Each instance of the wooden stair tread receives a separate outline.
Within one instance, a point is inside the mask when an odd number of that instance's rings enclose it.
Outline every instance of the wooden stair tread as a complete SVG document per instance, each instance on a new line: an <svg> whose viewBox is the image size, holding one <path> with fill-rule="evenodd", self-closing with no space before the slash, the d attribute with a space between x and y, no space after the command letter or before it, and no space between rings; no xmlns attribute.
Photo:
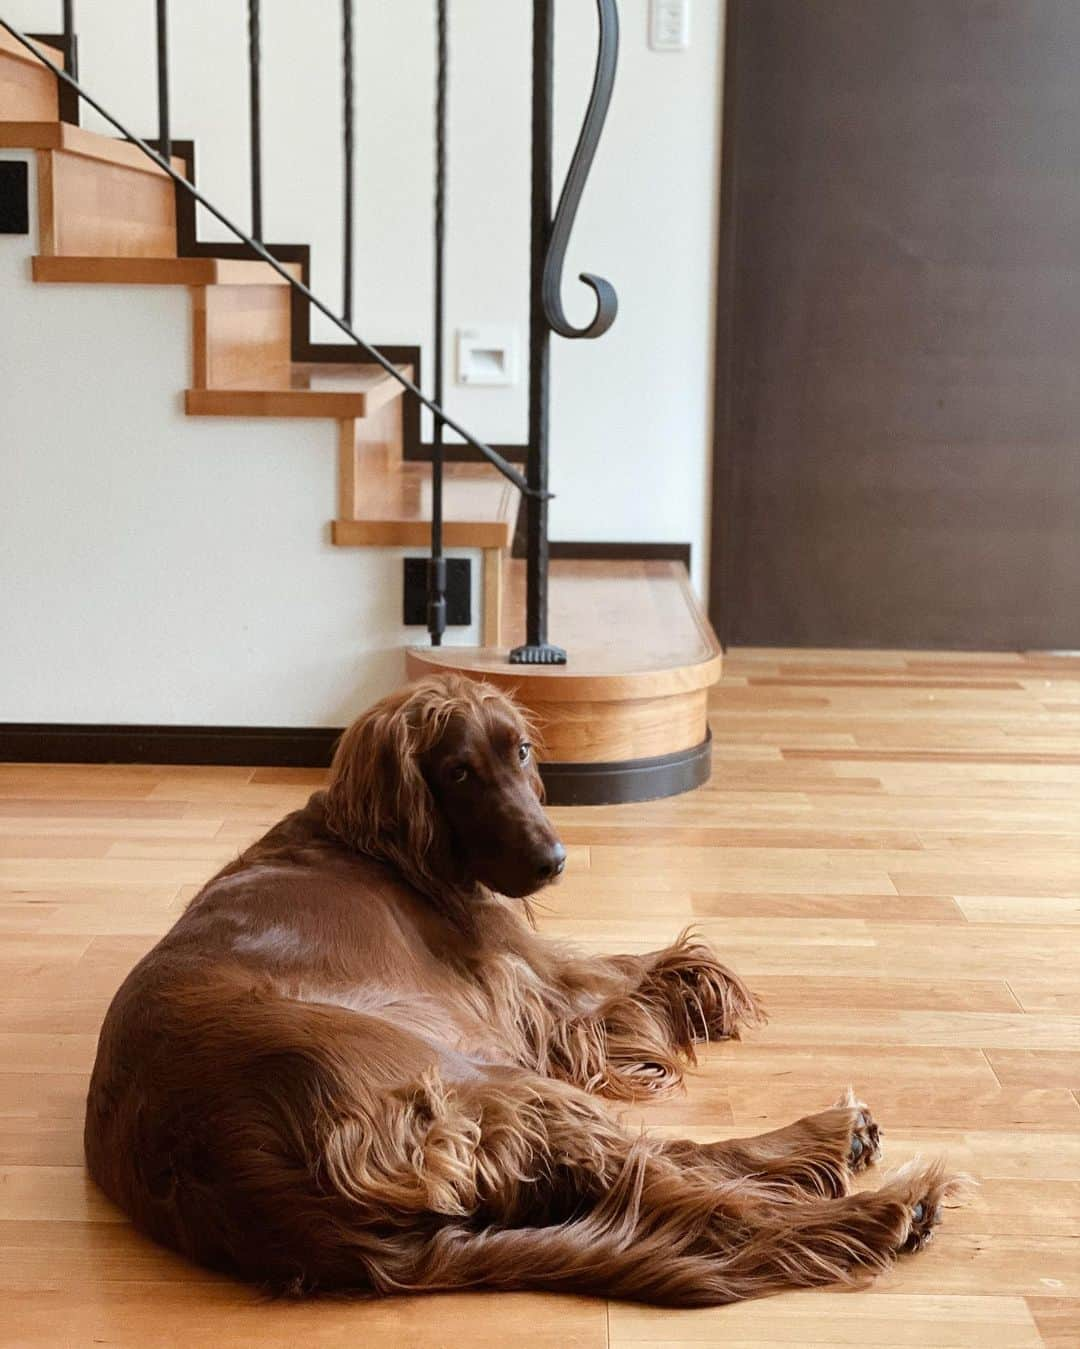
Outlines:
<svg viewBox="0 0 1080 1349"><path fill-rule="evenodd" d="M388 460L378 463L373 455L360 465L361 519L333 521L332 540L337 546L429 546L431 514L431 465ZM518 491L494 470L480 465L456 463L445 466L443 498L444 542L451 547L508 548L512 541L518 502Z"/></svg>
<svg viewBox="0 0 1080 1349"><path fill-rule="evenodd" d="M32 273L34 281L47 283L162 285L265 285L284 286L288 284L269 265L261 261L207 257L168 258L49 256L39 256L32 258ZM299 264L283 264L299 279L301 269Z"/></svg>
<svg viewBox="0 0 1080 1349"><path fill-rule="evenodd" d="M0 54L6 57L20 60L40 69L46 69L37 58L5 30L0 29ZM65 68L64 54L57 48L37 39L31 38L35 45L56 65Z"/></svg>
<svg viewBox="0 0 1080 1349"><path fill-rule="evenodd" d="M554 560L550 566L550 638L567 649L569 662L563 666L510 666L506 650L524 640L525 562L516 560L508 564L506 622L507 648L466 647L414 648L407 653L410 675L454 669L516 689L529 698L549 701L646 697L706 688L720 677L721 649L681 563L666 561L600 561Z"/></svg>
<svg viewBox="0 0 1080 1349"><path fill-rule="evenodd" d="M204 389L188 389L186 397L187 412L194 415L330 417L337 419L365 417L402 393L401 384L375 364L315 363L292 363L270 368L258 374ZM408 375L410 367L397 366L402 373Z"/></svg>
<svg viewBox="0 0 1080 1349"><path fill-rule="evenodd" d="M168 176L134 144L106 136L66 123L55 121L0 121L0 148L64 151L81 157L162 177ZM182 174L186 171L184 161L174 156L170 161L175 170Z"/></svg>

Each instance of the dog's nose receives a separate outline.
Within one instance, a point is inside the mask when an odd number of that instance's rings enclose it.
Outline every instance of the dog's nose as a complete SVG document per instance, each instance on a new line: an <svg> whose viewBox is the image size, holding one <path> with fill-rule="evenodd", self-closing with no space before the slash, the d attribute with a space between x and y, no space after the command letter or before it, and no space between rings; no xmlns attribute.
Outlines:
<svg viewBox="0 0 1080 1349"><path fill-rule="evenodd" d="M562 874L566 863L566 849L560 842L556 841L545 856L540 862L537 869L538 879L542 882L549 881Z"/></svg>

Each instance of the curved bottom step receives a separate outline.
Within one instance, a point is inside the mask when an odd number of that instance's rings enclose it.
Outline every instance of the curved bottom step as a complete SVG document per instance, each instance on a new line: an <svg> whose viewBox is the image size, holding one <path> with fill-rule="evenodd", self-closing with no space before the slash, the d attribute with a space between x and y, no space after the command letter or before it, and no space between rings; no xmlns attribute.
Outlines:
<svg viewBox="0 0 1080 1349"><path fill-rule="evenodd" d="M572 763L544 762L540 768L548 804L558 806L604 805L647 801L681 794L703 785L711 776L711 732L707 732L706 737L700 744L689 749L650 758L607 763Z"/></svg>
<svg viewBox="0 0 1080 1349"><path fill-rule="evenodd" d="M680 562L554 561L550 571L550 637L569 652L567 665L510 665L507 651L521 640L524 605L524 563L510 562L507 576L506 648L444 647L411 649L407 659L409 677L450 671L491 682L511 693L536 721L543 741L542 771L551 804L606 804L650 799L688 791L708 780L711 759L707 715L708 688L720 678L721 651Z"/></svg>

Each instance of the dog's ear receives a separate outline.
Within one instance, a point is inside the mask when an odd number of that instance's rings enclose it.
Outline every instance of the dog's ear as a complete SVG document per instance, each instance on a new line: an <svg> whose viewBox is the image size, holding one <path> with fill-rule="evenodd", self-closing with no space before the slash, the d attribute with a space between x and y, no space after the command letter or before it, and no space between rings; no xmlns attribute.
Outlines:
<svg viewBox="0 0 1080 1349"><path fill-rule="evenodd" d="M454 859L448 831L421 769L420 756L428 746L420 728L428 729L416 697L393 696L380 703L350 726L339 742L333 761L327 793L327 828L348 847L393 865L409 883L444 907L460 908L464 883Z"/></svg>
<svg viewBox="0 0 1080 1349"><path fill-rule="evenodd" d="M327 823L332 832L354 849L376 856L425 851L435 827L434 803L418 764L416 740L407 702L385 700L349 727L340 740L332 763L327 794Z"/></svg>

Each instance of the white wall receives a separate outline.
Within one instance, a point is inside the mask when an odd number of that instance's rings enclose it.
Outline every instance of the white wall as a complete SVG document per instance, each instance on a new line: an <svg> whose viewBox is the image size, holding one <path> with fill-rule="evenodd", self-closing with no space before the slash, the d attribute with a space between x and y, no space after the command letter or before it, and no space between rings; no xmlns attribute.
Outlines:
<svg viewBox="0 0 1080 1349"><path fill-rule="evenodd" d="M21 597L14 628L6 583L0 625L29 654L0 673L0 718L333 724L398 675L390 654L410 635L396 625L399 564L372 554L333 551L324 538L334 493L329 428L313 423L186 421L177 410L187 375L187 297L170 292L31 287L24 280L26 241L0 240L0 376L3 380L0 469L21 499L16 531L2 519L5 580L14 566ZM575 322L591 315L591 293L575 279L581 269L609 276L621 295L617 324L599 342L555 342L552 418L552 538L692 542L695 580L702 584L706 558L722 0L693 0L691 50L663 55L647 49L647 0L621 0L622 41L616 94L567 258L564 301ZM516 322L526 335L528 246L530 6L527 0L453 0L452 9L448 336L471 321ZM357 0L357 329L374 341L430 343L432 6L427 0ZM268 239L312 242L315 289L335 303L340 293L339 3L263 0L264 212ZM245 227L249 221L246 135L246 7L241 0L191 0L172 7L173 134L197 140L200 185ZM148 0L79 0L82 78L138 132L154 133L153 7ZM595 6L588 0L561 0L557 13L557 184L561 182L589 90L595 51ZM78 527L85 582L31 546L51 534L41 464L59 464L78 435ZM493 441L524 439L526 391L450 387L448 408ZM55 30L59 6L48 0L4 0L4 17L31 30ZM59 634L80 632L93 654L76 662L88 687L46 673L73 653ZM39 426L37 413L62 398L64 437ZM184 623L163 629L156 620L165 589ZM227 237L215 220L204 219L201 237ZM161 447L164 462L147 465L146 445ZM100 520L107 519L112 541L102 552ZM195 571L187 541L199 538ZM95 624L109 640L90 641Z"/></svg>

